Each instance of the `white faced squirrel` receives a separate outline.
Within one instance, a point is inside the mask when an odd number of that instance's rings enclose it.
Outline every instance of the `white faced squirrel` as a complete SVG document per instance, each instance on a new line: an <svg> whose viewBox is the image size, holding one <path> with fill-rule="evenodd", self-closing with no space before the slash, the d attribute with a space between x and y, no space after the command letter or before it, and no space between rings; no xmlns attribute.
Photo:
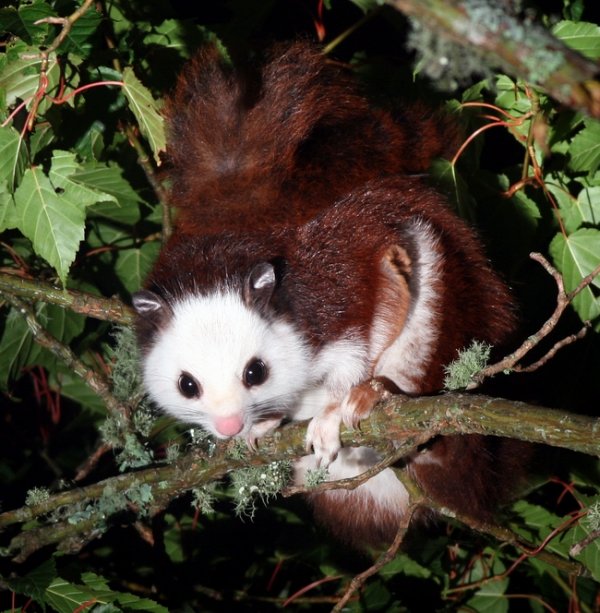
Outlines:
<svg viewBox="0 0 600 613"><path fill-rule="evenodd" d="M254 441L286 419L311 419L306 440L315 452L298 463L299 478L308 466L328 465L331 479L358 474L378 460L375 451L365 448L339 449L340 422L354 425L368 415L378 397L369 382L378 376L408 395L435 393L443 387L444 366L475 338L496 346L505 343L515 328L514 304L506 286L491 269L474 232L450 211L443 197L414 174L424 171L432 157L444 151L445 119L413 110L401 117L372 107L345 73L303 42L273 53L252 85L219 59L213 48L201 53L182 74L168 107L173 207L179 208L176 230L161 253L144 289L133 296L146 388L160 408L182 421L198 424L219 438L238 436ZM445 506L486 519L507 493L508 475L515 476L523 464L512 442L471 435L439 438L409 463L413 474L428 494ZM392 539L409 497L390 469L352 491L339 490L312 497L317 516L343 538L358 544Z"/></svg>

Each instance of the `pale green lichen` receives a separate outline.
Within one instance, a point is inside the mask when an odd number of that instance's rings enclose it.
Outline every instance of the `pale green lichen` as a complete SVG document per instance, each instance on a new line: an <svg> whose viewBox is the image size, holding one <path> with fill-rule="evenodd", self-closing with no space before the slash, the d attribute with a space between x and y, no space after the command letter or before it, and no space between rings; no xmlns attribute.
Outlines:
<svg viewBox="0 0 600 613"><path fill-rule="evenodd" d="M307 469L305 476L305 486L312 488L328 480L329 474L326 468L319 467L315 469Z"/></svg>
<svg viewBox="0 0 600 613"><path fill-rule="evenodd" d="M204 486L192 489L192 493L193 497L192 502L192 506L203 514L206 515L214 513L213 507L215 500L214 491L216 487L215 483L210 485Z"/></svg>
<svg viewBox="0 0 600 613"><path fill-rule="evenodd" d="M444 388L450 391L461 389L465 389L476 374L486 367L491 351L491 345L478 341L473 341L471 345L467 348L459 351L457 359L449 364L445 368L445 373Z"/></svg>
<svg viewBox="0 0 600 613"><path fill-rule="evenodd" d="M25 501L25 505L30 507L38 505L43 503L47 501L50 497L50 493L47 488L39 487L34 487L27 492Z"/></svg>
<svg viewBox="0 0 600 613"><path fill-rule="evenodd" d="M259 499L264 505L273 497L277 495L290 482L293 468L291 461L274 461L265 466L251 467L236 470L231 475L231 488L235 503L235 511L238 516L245 515L252 518L256 510L256 504Z"/></svg>
<svg viewBox="0 0 600 613"><path fill-rule="evenodd" d="M585 522L592 532L600 530L600 499L591 505L588 509L587 514L585 518Z"/></svg>

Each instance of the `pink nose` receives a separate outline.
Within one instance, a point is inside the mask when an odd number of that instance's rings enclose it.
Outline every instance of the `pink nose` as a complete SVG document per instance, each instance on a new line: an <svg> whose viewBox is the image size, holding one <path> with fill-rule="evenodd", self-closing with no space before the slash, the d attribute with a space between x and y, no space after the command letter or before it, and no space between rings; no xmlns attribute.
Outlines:
<svg viewBox="0 0 600 613"><path fill-rule="evenodd" d="M215 427L218 433L224 436L233 436L237 434L242 430L244 425L242 417L238 415L239 416L232 416L220 418L220 417L214 419Z"/></svg>

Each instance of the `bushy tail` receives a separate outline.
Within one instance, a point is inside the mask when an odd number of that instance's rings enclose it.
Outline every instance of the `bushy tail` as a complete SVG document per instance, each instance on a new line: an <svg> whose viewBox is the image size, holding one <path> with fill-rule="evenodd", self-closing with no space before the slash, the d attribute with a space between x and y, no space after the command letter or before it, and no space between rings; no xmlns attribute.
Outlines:
<svg viewBox="0 0 600 613"><path fill-rule="evenodd" d="M327 59L314 47L303 41L274 47L254 78L229 65L214 46L203 49L184 69L166 109L169 129L168 147L172 184L171 205L180 208L180 229L202 234L232 228L244 229L305 221L359 184L386 175L425 171L432 158L442 153L447 137L440 138L439 118L413 110L396 117L386 111L374 109L358 89L350 73ZM413 145L420 141L418 151Z"/></svg>

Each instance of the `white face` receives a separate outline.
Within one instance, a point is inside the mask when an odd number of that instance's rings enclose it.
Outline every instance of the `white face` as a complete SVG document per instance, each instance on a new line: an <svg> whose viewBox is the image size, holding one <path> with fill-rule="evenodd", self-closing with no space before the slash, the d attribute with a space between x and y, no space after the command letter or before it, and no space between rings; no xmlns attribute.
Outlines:
<svg viewBox="0 0 600 613"><path fill-rule="evenodd" d="M297 331L289 324L281 321L269 322L247 306L236 291L220 291L206 296L193 295L172 305L173 315L166 327L159 332L155 343L144 360L145 383L151 397L163 409L179 420L199 425L220 438L245 434L258 420L288 413L299 395L308 386L310 353Z"/></svg>

